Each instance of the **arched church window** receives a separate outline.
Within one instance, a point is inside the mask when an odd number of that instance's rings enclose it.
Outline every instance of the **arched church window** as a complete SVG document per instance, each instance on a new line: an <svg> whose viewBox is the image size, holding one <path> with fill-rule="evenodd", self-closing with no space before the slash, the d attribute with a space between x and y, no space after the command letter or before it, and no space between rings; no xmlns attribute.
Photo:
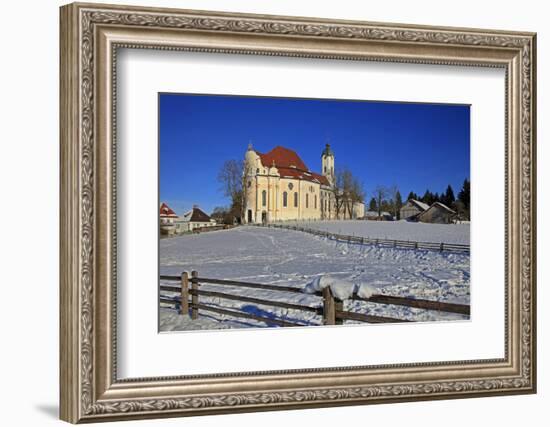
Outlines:
<svg viewBox="0 0 550 427"><path fill-rule="evenodd" d="M266 190L263 190L262 193L262 206L266 207Z"/></svg>
<svg viewBox="0 0 550 427"><path fill-rule="evenodd" d="M298 194L296 191L294 194L294 207L298 207Z"/></svg>
<svg viewBox="0 0 550 427"><path fill-rule="evenodd" d="M283 192L283 207L287 207L287 192Z"/></svg>

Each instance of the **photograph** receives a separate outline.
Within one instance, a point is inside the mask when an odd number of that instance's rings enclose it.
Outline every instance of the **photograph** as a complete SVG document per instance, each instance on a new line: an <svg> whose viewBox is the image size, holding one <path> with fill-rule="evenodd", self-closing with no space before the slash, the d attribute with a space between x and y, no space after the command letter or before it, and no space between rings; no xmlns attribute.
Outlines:
<svg viewBox="0 0 550 427"><path fill-rule="evenodd" d="M253 328L386 324L413 322L470 321L470 105L359 100L286 98L211 94L158 93L159 211L159 332Z"/></svg>

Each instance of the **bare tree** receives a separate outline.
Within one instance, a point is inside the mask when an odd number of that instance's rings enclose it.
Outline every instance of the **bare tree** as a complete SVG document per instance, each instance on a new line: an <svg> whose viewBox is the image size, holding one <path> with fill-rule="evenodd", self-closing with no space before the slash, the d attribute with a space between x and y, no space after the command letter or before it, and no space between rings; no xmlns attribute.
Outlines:
<svg viewBox="0 0 550 427"><path fill-rule="evenodd" d="M215 219L218 224L233 224L234 222L234 216L231 212L231 207L219 206L214 208L211 214L211 218Z"/></svg>
<svg viewBox="0 0 550 427"><path fill-rule="evenodd" d="M343 209L344 199L344 194L342 189L343 187L343 177L340 172L336 174L334 184L332 188L332 192L334 197L334 202L336 217L338 219L340 218L340 214Z"/></svg>
<svg viewBox="0 0 550 427"><path fill-rule="evenodd" d="M221 190L225 196L231 200L231 214L238 218L241 218L243 213L243 162L235 160L226 160L220 169L218 175L218 181L221 185L220 191Z"/></svg>
<svg viewBox="0 0 550 427"><path fill-rule="evenodd" d="M401 209L402 205L402 200L401 195L397 186L395 185L390 186L392 187L387 188L387 195L390 199L390 203L391 209L395 218L398 218L400 209Z"/></svg>
<svg viewBox="0 0 550 427"><path fill-rule="evenodd" d="M336 179L336 184L333 191L335 195L336 207L338 218L341 212L346 220L346 213L348 214L348 218L352 220L353 214L353 207L355 203L363 203L365 195L362 184L359 179L355 177L351 171L347 168L341 168L337 174Z"/></svg>
<svg viewBox="0 0 550 427"><path fill-rule="evenodd" d="M377 203L378 215L379 219L381 217L382 209L382 203L388 198L389 192L387 187L381 185L377 185L379 186L376 186L373 193L373 197L374 197Z"/></svg>
<svg viewBox="0 0 550 427"><path fill-rule="evenodd" d="M353 177L349 193L351 201L351 208L356 203L365 203L365 193L364 189L363 184L357 177ZM352 216L352 212L350 212L350 217Z"/></svg>

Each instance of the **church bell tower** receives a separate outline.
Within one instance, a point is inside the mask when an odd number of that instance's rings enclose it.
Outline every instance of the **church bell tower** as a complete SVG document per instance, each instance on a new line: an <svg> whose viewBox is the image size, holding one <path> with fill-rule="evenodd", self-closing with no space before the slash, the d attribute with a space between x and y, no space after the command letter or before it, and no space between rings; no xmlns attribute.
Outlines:
<svg viewBox="0 0 550 427"><path fill-rule="evenodd" d="M322 175L328 178L327 179L332 187L335 182L334 167L334 155L331 149L330 144L327 143L322 153Z"/></svg>

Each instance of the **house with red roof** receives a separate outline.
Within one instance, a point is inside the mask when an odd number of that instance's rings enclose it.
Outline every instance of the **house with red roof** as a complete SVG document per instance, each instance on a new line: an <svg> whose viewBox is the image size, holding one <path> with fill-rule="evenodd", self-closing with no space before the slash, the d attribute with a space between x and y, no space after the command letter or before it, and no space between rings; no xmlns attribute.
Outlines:
<svg viewBox="0 0 550 427"><path fill-rule="evenodd" d="M167 204L163 202L160 206L160 231L162 235L171 235L189 232L198 229L203 229L208 227L217 226L216 222L196 205L194 205L192 209L179 217Z"/></svg>
<svg viewBox="0 0 550 427"><path fill-rule="evenodd" d="M244 175L244 206L242 223L263 223L276 221L293 220L337 219L336 200L334 190L335 179L334 154L327 143L321 155L321 174L310 170L300 157L294 150L281 146L277 146L267 153L262 153L254 150L250 144L245 156ZM364 206L361 202L353 206L354 215L361 218L364 214Z"/></svg>
<svg viewBox="0 0 550 427"><path fill-rule="evenodd" d="M173 235L176 230L176 225L175 223L178 218L178 216L167 204L163 202L160 206L159 211L159 220L160 230L161 234L166 235Z"/></svg>

